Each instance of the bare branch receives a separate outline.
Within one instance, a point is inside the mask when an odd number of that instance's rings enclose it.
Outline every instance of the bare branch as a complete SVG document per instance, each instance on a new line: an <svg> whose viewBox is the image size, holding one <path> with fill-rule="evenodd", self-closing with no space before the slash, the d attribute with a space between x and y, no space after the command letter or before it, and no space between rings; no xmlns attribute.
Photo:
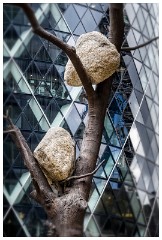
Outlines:
<svg viewBox="0 0 162 240"><path fill-rule="evenodd" d="M90 176L96 173L97 171L100 167L105 161L105 158L97 167L95 170L90 173L85 174L78 176L72 176L60 182L65 182L75 179L79 179L84 178L88 176Z"/></svg>
<svg viewBox="0 0 162 240"><path fill-rule="evenodd" d="M73 64L80 79L84 87L87 94L89 100L93 99L94 94L94 90L92 86L91 79L91 78L87 73L81 61L76 53L75 48L69 45L61 40L51 33L42 28L38 22L32 9L28 4L24 3L15 3L14 5L21 7L27 16L29 21L30 22L34 33L54 44L65 52L70 59Z"/></svg>
<svg viewBox="0 0 162 240"><path fill-rule="evenodd" d="M129 51L138 49L148 45L149 44L158 39L159 39L159 36L158 36L154 38L153 38L150 40L142 44L132 47L121 47L121 51Z"/></svg>
<svg viewBox="0 0 162 240"><path fill-rule="evenodd" d="M21 154L23 159L26 166L30 172L33 180L37 183L38 187L39 187L40 193L51 192L52 192L52 190L47 180L38 164L31 151L27 143L20 130L13 124L11 119L9 117L5 116L4 117L9 123L9 127L7 130L10 134L14 142L18 148Z"/></svg>

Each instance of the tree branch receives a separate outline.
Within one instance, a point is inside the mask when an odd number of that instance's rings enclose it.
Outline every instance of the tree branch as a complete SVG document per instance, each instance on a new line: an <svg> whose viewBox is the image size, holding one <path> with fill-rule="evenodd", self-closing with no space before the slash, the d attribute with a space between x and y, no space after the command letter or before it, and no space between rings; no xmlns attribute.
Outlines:
<svg viewBox="0 0 162 240"><path fill-rule="evenodd" d="M154 38L153 38L150 40L142 44L132 47L121 47L121 51L129 51L138 49L148 45L149 44L158 39L159 39L159 36L158 36Z"/></svg>
<svg viewBox="0 0 162 240"><path fill-rule="evenodd" d="M95 170L90 173L85 174L78 176L72 176L60 182L65 182L75 179L79 179L84 178L88 176L90 176L96 173L97 171L100 167L105 161L105 158L96 168Z"/></svg>
<svg viewBox="0 0 162 240"><path fill-rule="evenodd" d="M94 96L94 90L92 86L91 79L91 78L87 73L81 61L76 53L75 48L69 45L58 38L54 35L42 28L38 22L32 9L28 4L24 3L15 3L16 6L21 7L27 16L29 21L30 22L34 33L47 40L55 45L64 51L70 59L73 64L76 71L85 89L86 93L88 97L88 100L92 100Z"/></svg>
<svg viewBox="0 0 162 240"><path fill-rule="evenodd" d="M39 188L38 195L40 194L40 193L45 195L48 192L52 193L52 190L47 180L38 164L31 151L27 143L20 130L13 124L11 119L7 116L4 116L4 118L8 121L9 125L9 127L7 130L10 134L14 142L18 148L21 154L23 159L26 166L30 172L32 179L37 185ZM36 189L37 191L38 189L38 188Z"/></svg>

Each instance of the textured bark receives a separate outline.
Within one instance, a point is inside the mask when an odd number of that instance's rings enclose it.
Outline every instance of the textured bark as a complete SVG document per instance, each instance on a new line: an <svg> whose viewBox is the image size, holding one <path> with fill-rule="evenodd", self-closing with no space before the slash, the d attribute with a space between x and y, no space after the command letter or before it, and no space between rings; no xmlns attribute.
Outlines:
<svg viewBox="0 0 162 240"><path fill-rule="evenodd" d="M35 188L31 195L34 199L40 203L46 212L51 222L50 227L52 236L60 236L64 237L81 236L83 235L83 224L85 212L91 188L92 179L92 175L77 179L75 178L70 181L70 186L66 186L66 183L64 183L62 194L58 196L54 194L39 166L37 162L34 158L23 137L20 131L12 125L9 130L14 129L14 132L9 132L14 136L13 139L19 148L23 158L31 174ZM74 49L40 27L31 8L26 4L16 4L21 7L22 7L29 19L35 33L44 38L47 39L64 50L71 60L81 80L86 92L88 99L88 120L83 137L80 155L76 163L76 168L74 174L78 176L94 171L96 164L100 146L106 110L111 91L111 87L113 76L112 76L96 86L96 90L94 91L89 77L86 72L80 60L76 54ZM120 50L123 39L124 28L123 17L123 8L122 4L110 4L110 40L116 47L119 52Z"/></svg>

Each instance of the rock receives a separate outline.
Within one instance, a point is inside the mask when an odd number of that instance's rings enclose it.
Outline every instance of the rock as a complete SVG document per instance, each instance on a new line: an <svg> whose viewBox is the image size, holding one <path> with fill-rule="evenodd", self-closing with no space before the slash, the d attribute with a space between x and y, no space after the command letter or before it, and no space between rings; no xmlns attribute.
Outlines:
<svg viewBox="0 0 162 240"><path fill-rule="evenodd" d="M54 127L49 129L43 138L34 151L34 156L37 160L46 176L49 182L50 183L59 181L64 180L70 176L72 175L74 168L75 154L75 150L74 143L69 133L64 129L60 127Z"/></svg>
<svg viewBox="0 0 162 240"><path fill-rule="evenodd" d="M98 84L98 83L103 81L114 73L119 66L120 62L120 55L116 49L115 45L114 45L102 34L98 32L95 31L84 34L82 34L78 39L75 46L77 55L79 56L84 66L88 73L92 78L92 84ZM65 69L64 78L66 80L68 85L75 86L81 86L82 84L73 66L72 62L69 59L68 61Z"/></svg>

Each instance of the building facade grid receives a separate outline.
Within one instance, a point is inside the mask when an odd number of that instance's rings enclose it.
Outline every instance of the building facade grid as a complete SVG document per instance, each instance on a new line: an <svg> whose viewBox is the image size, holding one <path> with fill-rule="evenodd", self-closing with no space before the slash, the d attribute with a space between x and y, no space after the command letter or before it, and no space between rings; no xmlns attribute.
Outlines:
<svg viewBox="0 0 162 240"><path fill-rule="evenodd" d="M84 236L127 236L131 237L158 236L158 175L159 171L158 152L158 113L159 96L158 79L158 41L155 41L145 47L128 52L121 51L121 64L114 77L111 100L109 104L105 118L103 135L97 164L106 159L105 163L94 175L90 197L84 223ZM20 8L10 5L4 5L4 113L8 111L15 125L19 127L29 146L33 151L49 128L55 126L60 126L69 131L76 143L76 157L78 157L83 133L87 119L87 101L82 87L69 87L63 79L67 57L59 48L33 34L27 19ZM25 167L18 151L14 145L9 135L4 135L4 236L46 236L46 230L44 224L46 216L42 208L29 197L31 189L31 182L30 175ZM69 3L49 4L31 4L40 25L69 44L74 46L78 37L85 32L99 31L108 37L109 31L109 5L105 3L73 4ZM125 32L123 46L135 46L158 36L158 4L134 4L124 4Z"/></svg>

